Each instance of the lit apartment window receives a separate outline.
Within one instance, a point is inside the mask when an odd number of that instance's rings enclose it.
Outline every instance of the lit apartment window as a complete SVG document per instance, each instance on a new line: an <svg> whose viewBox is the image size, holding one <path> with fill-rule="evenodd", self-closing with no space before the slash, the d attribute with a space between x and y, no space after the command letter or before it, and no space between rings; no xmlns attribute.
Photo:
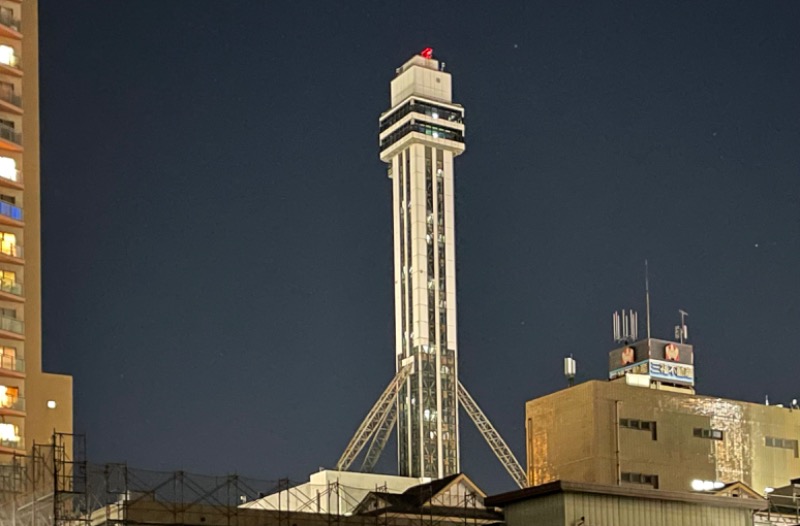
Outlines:
<svg viewBox="0 0 800 526"><path fill-rule="evenodd" d="M10 408L14 406L19 399L19 388L17 387L4 386L0 385L0 407L5 408Z"/></svg>
<svg viewBox="0 0 800 526"><path fill-rule="evenodd" d="M723 440L723 431L715 429L707 428L694 428L693 432L693 436L701 438L705 438L717 440Z"/></svg>
<svg viewBox="0 0 800 526"><path fill-rule="evenodd" d="M20 292L20 288L16 282L16 272L0 269L0 290L4 291L18 294Z"/></svg>
<svg viewBox="0 0 800 526"><path fill-rule="evenodd" d="M16 425L8 423L0 423L0 442L9 443L16 443L20 441L19 429Z"/></svg>
<svg viewBox="0 0 800 526"><path fill-rule="evenodd" d="M6 45L0 45L0 63L4 64L9 66L16 67L17 63L17 59L14 48L10 46Z"/></svg>
<svg viewBox="0 0 800 526"><path fill-rule="evenodd" d="M13 371L17 369L17 361L16 348L12 347L0 347L0 368Z"/></svg>
<svg viewBox="0 0 800 526"><path fill-rule="evenodd" d="M16 166L16 162L13 158L5 157L0 157L0 177L13 181L18 181L18 172Z"/></svg>
<svg viewBox="0 0 800 526"><path fill-rule="evenodd" d="M767 447L771 447L776 448L785 449L793 451L795 459L798 458L798 440L794 439L785 439L773 437L765 437L765 443Z"/></svg>
<svg viewBox="0 0 800 526"><path fill-rule="evenodd" d="M0 232L0 252L7 255L14 257L20 257L21 255L16 244L16 238L15 234L4 232Z"/></svg>

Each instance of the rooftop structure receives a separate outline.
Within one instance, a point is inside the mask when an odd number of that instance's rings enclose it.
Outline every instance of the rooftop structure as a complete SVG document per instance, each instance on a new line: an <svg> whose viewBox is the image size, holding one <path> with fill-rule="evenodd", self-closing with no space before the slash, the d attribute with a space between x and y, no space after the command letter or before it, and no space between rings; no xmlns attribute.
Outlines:
<svg viewBox="0 0 800 526"><path fill-rule="evenodd" d="M308 482L279 490L262 498L242 505L243 508L281 509L288 511L323 513L338 515L350 515L371 491L379 491L400 494L412 487L430 482L430 478L419 478L380 474L330 470L320 470L319 472L311 474Z"/></svg>
<svg viewBox="0 0 800 526"><path fill-rule="evenodd" d="M498 506L503 508L507 526L593 526L597 525L610 526L671 525L692 526L736 526L753 525L753 514L767 508L766 500L759 498L744 498L684 492L658 491L652 489L560 481L554 481L547 484L486 498L486 506Z"/></svg>
<svg viewBox="0 0 800 526"><path fill-rule="evenodd" d="M323 470L311 475L309 482L280 490L274 493L241 505L244 510L278 510L286 512L343 516L370 516L385 520L389 517L419 520L419 516L436 517L437 522L468 518L470 523L477 524L493 523L502 519L500 515L484 507L483 501L485 494L462 473L435 480L375 474Z"/></svg>

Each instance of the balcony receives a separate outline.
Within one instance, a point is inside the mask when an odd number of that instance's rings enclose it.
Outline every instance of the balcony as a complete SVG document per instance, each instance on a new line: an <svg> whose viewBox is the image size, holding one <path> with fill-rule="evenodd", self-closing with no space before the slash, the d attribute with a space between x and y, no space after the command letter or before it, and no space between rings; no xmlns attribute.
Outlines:
<svg viewBox="0 0 800 526"><path fill-rule="evenodd" d="M16 226L23 226L22 222L23 220L23 213L22 209L12 204L2 200L0 200L0 222Z"/></svg>
<svg viewBox="0 0 800 526"><path fill-rule="evenodd" d="M14 281L0 281L0 300L19 302L24 302L23 289L22 284Z"/></svg>
<svg viewBox="0 0 800 526"><path fill-rule="evenodd" d="M22 106L22 97L16 94L10 89L2 89L0 92L0 110L1 110L20 115L23 113Z"/></svg>
<svg viewBox="0 0 800 526"><path fill-rule="evenodd" d="M0 316L0 337L18 340L24 340L24 324L21 320L4 316Z"/></svg>
<svg viewBox="0 0 800 526"><path fill-rule="evenodd" d="M22 151L22 133L17 131L13 128L0 122L0 148L4 148L13 151Z"/></svg>
<svg viewBox="0 0 800 526"><path fill-rule="evenodd" d="M0 438L0 452L11 453L17 451L8 451L11 450L24 450L24 439L21 437L16 437L12 439Z"/></svg>
<svg viewBox="0 0 800 526"><path fill-rule="evenodd" d="M22 38L20 20L13 17L15 16L8 13L0 13L0 36L4 36L17 39Z"/></svg>
<svg viewBox="0 0 800 526"><path fill-rule="evenodd" d="M20 378L24 377L25 367L25 363L24 359L14 356L0 355L0 375Z"/></svg>
<svg viewBox="0 0 800 526"><path fill-rule="evenodd" d="M22 171L14 169L13 170L7 169L4 171L0 169L0 186L3 186L21 190L25 188L22 182Z"/></svg>
<svg viewBox="0 0 800 526"><path fill-rule="evenodd" d="M6 242L0 242L0 261L3 261L18 264L24 264L24 256L23 247Z"/></svg>
<svg viewBox="0 0 800 526"><path fill-rule="evenodd" d="M12 397L10 396L4 396L0 395L0 413L18 413L23 414L25 411L25 401L23 397L17 396Z"/></svg>
<svg viewBox="0 0 800 526"><path fill-rule="evenodd" d="M3 49L9 47L4 45L0 45L0 73L11 75L17 77L23 77L23 72L20 66L20 58L11 52L4 52ZM1 24L0 27L4 27Z"/></svg>

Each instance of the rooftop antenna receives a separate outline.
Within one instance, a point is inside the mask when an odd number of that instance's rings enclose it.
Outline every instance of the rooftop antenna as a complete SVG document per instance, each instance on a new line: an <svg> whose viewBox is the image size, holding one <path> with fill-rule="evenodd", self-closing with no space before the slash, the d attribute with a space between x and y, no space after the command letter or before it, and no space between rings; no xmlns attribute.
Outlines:
<svg viewBox="0 0 800 526"><path fill-rule="evenodd" d="M646 319L647 339L649 340L651 337L651 328L650 305L649 280L649 274L648 261L649 260L645 259L645 278L646 300Z"/></svg>
<svg viewBox="0 0 800 526"><path fill-rule="evenodd" d="M685 322L685 318L688 317L688 313L680 308L679 312L681 320L680 325L675 327L675 335L676 339L678 339L680 343L685 343L686 340L688 340L688 328Z"/></svg>
<svg viewBox="0 0 800 526"><path fill-rule="evenodd" d="M571 387L574 385L574 379L576 375L576 362L571 353L569 356L564 358L564 374L568 382L568 386Z"/></svg>
<svg viewBox="0 0 800 526"><path fill-rule="evenodd" d="M614 339L617 343L627 344L634 342L638 339L638 313L632 310L626 312L624 309L621 311L615 311L612 318Z"/></svg>

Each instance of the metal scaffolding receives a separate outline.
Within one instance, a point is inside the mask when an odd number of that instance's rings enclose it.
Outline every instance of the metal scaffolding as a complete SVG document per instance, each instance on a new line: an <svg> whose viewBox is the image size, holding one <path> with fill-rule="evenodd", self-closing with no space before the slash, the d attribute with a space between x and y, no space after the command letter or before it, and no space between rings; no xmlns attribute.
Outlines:
<svg viewBox="0 0 800 526"><path fill-rule="evenodd" d="M56 434L51 444L35 446L32 455L14 457L11 463L0 465L0 526L335 526L392 526L487 525L496 521L467 511L472 509L471 501L451 505L450 514L442 512L441 506L415 510L390 510L351 515L337 512L337 503L346 503L350 509L356 507L363 497L363 488L350 488L335 482L311 498L296 490L297 483L287 479L261 480L232 475L210 476L188 473L183 471L167 472L131 468L124 464L91 464L86 460L83 436ZM285 495L271 503L264 495ZM329 502L326 511L320 511L320 500ZM451 513L460 506L464 508L461 513ZM386 488L376 487L373 491L380 492Z"/></svg>

